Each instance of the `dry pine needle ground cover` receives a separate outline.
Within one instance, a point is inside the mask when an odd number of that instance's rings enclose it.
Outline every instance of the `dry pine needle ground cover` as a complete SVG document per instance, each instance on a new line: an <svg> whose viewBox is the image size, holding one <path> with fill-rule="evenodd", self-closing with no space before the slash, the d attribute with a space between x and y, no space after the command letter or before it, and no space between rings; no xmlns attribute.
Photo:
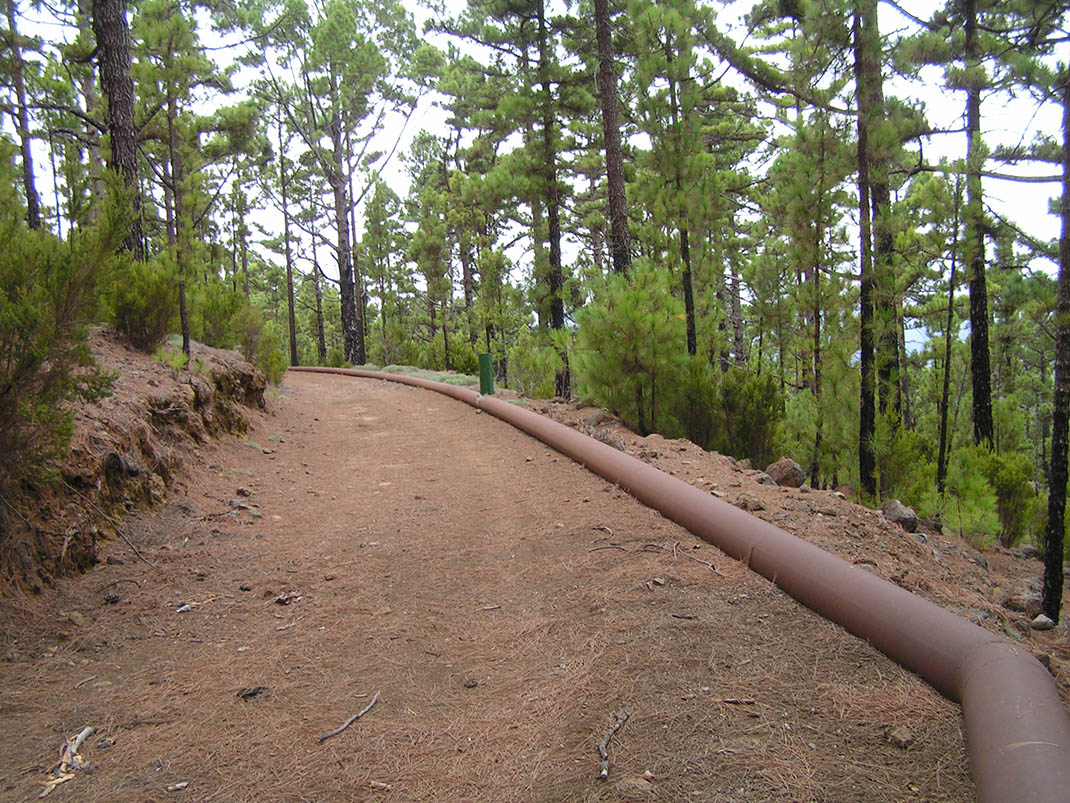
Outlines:
<svg viewBox="0 0 1070 803"><path fill-rule="evenodd" d="M4 602L0 651L0 798L35 799L57 762L59 746L86 725L97 728L79 752L92 765L50 793L54 800L115 800L968 800L972 795L958 709L865 644L803 608L770 584L592 474L491 417L436 394L377 381L290 374L266 413L252 413L249 437L208 443L167 506L126 521L128 534L156 566L139 563L120 541L105 547L106 563L35 598ZM729 498L745 489L767 500L766 515L788 530L818 530L840 554L940 593L988 599L1034 572L971 586L952 574L969 554L929 555L930 547L831 495L762 487L721 457L659 438L638 439L615 431L622 447ZM1050 655L1056 673L1065 670L1065 632L1058 630L1033 647ZM630 717L609 742L610 776L600 781L598 745L624 710ZM581 425L582 409L560 405L545 411ZM344 732L319 740L372 702L376 703Z"/></svg>

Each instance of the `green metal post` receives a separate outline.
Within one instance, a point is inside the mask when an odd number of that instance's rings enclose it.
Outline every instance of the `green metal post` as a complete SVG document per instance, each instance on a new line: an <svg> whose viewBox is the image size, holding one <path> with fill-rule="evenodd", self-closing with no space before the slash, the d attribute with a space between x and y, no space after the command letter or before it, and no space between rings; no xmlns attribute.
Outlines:
<svg viewBox="0 0 1070 803"><path fill-rule="evenodd" d="M480 353L478 356L480 376L480 393L483 395L494 395L494 380L492 358L491 353Z"/></svg>

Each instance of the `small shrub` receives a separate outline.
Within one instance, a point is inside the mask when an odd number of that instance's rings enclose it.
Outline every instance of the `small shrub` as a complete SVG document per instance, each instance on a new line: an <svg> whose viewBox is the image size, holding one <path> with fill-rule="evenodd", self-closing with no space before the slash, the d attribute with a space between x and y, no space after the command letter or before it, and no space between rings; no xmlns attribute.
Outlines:
<svg viewBox="0 0 1070 803"><path fill-rule="evenodd" d="M755 466L766 466L776 458L776 445L777 431L784 414L784 400L780 392L776 378L772 374L756 375L731 366L723 377L721 387L723 417L713 443L717 451L742 458L749 458Z"/></svg>
<svg viewBox="0 0 1070 803"><path fill-rule="evenodd" d="M986 449L974 446L955 450L950 457L946 482L947 496L943 506L942 520L953 530L978 547L988 546L1000 531L996 496L986 476L990 455Z"/></svg>
<svg viewBox="0 0 1070 803"><path fill-rule="evenodd" d="M189 358L182 350L164 346L159 346L154 353L154 359L170 367L173 373L177 374L187 366Z"/></svg>
<svg viewBox="0 0 1070 803"><path fill-rule="evenodd" d="M719 408L721 404L719 391L715 379L714 372L707 360L699 356L690 358L686 369L681 376L681 380L677 390L676 417L684 431L685 436L694 443L707 449L711 447L716 427L722 418Z"/></svg>
<svg viewBox="0 0 1070 803"><path fill-rule="evenodd" d="M553 398L555 391L555 377L562 364L560 357L550 345L541 343L535 333L526 328L521 331L508 353L507 368L507 386L530 398L544 399Z"/></svg>
<svg viewBox="0 0 1070 803"><path fill-rule="evenodd" d="M345 360L342 348L337 346L333 346L328 349L326 359L326 365L330 367L340 368L345 367L350 367Z"/></svg>
<svg viewBox="0 0 1070 803"><path fill-rule="evenodd" d="M176 283L172 274L164 265L126 261L114 273L106 298L111 324L134 348L149 353L163 341L172 328L178 307Z"/></svg>
<svg viewBox="0 0 1070 803"><path fill-rule="evenodd" d="M237 339L239 349L243 356L258 367L269 381L277 384L285 373L287 366L286 358L282 350L282 341L277 328L273 323L265 323L262 312L257 308L245 305L231 318L231 327Z"/></svg>
<svg viewBox="0 0 1070 803"><path fill-rule="evenodd" d="M659 418L671 418L673 393L686 360L685 335L682 304L670 294L666 272L638 261L627 276L612 275L593 301L576 314L579 323L574 362L579 395L617 414L643 436L659 429Z"/></svg>
<svg viewBox="0 0 1070 803"><path fill-rule="evenodd" d="M1035 509L1039 504L1039 498L1033 485L1034 467L1028 458L1020 454L989 455L984 472L996 498L996 510L1000 521L999 542L1006 547L1013 546L1030 533L1032 521L1036 515Z"/></svg>

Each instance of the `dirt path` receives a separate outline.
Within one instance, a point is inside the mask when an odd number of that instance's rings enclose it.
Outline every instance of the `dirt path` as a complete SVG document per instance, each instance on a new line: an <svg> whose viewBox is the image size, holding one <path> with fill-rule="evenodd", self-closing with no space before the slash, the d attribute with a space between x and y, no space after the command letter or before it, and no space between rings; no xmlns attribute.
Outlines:
<svg viewBox="0 0 1070 803"><path fill-rule="evenodd" d="M971 795L958 710L888 660L614 487L492 417L430 392L375 381L305 374L289 376L271 413L258 417L248 438L209 448L206 465L172 504L129 528L156 568L140 565L120 542L105 549L112 561L5 616L0 675L0 798L35 799L64 739L89 724L100 729L81 751L95 768L58 787L50 797L71 800L793 800L967 800ZM632 716L609 744L612 763L608 781L598 781L598 743L623 709ZM377 691L381 699L362 720L324 743L316 739L365 707ZM714 563L717 574L685 555Z"/></svg>

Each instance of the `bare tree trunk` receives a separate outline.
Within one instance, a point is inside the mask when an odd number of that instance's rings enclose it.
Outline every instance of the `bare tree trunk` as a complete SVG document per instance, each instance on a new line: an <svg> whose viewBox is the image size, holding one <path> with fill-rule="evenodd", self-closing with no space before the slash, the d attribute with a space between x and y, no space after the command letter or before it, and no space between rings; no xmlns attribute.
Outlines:
<svg viewBox="0 0 1070 803"><path fill-rule="evenodd" d="M1068 474L1068 415L1070 411L1070 70L1064 70L1060 77L1060 89L1063 108L1063 120L1061 224L1057 308L1057 319L1051 464L1047 523L1045 531L1045 565L1042 600L1044 613L1055 622L1059 622L1062 596L1065 528L1065 508Z"/></svg>
<svg viewBox="0 0 1070 803"><path fill-rule="evenodd" d="M120 174L132 196L133 212L131 228L123 247L141 261L145 257L141 226L140 196L138 191L137 146L134 127L134 101L133 84L130 73L131 62L125 0L92 0L93 24L102 91L107 103L107 123L111 144L109 166Z"/></svg>
<svg viewBox="0 0 1070 803"><path fill-rule="evenodd" d="M861 7L863 3L870 4L870 0L862 0L854 15L854 66L859 104L857 157L858 167L860 249L860 369L861 389L860 400L859 461L860 483L864 492L871 497L877 496L876 463L873 447L876 414L874 348L873 266L870 191L870 152L869 148L870 110L864 105L869 95L863 91L870 67L867 62L870 56L863 41L863 26L870 23Z"/></svg>
<svg viewBox="0 0 1070 803"><path fill-rule="evenodd" d="M981 87L974 83L972 76L967 91L966 115L967 141L967 160L966 257L965 261L969 276L970 302L970 336L974 431L974 443L992 448L994 440L994 426L992 417L987 297L981 175L983 158L981 150L980 117ZM965 63L968 71L980 67L977 51L977 19L976 0L964 0Z"/></svg>
<svg viewBox="0 0 1070 803"><path fill-rule="evenodd" d="M543 97L542 120L546 189L550 266L548 278L548 288L550 296L550 325L553 330L562 330L564 325L563 277L561 247L560 196L556 167L557 154L554 139L554 112L549 67L549 46L545 15L544 0L538 0L537 8L539 37L539 71ZM570 376L567 353L560 353L564 367L557 372L555 379L555 394L566 399L570 397Z"/></svg>
<svg viewBox="0 0 1070 803"><path fill-rule="evenodd" d="M181 145L176 140L178 135L176 131L177 111L176 99L169 91L167 102L168 145L174 213L172 240L171 244L174 248L178 282L180 323L182 339L182 349L187 358L190 356L191 337L186 292L186 260L185 245L181 236L184 212L184 202L182 185L184 180L184 165L182 160Z"/></svg>
<svg viewBox="0 0 1070 803"><path fill-rule="evenodd" d="M288 207L288 179L285 167L285 162L282 119L281 115L278 124L278 130L280 146L279 167L281 198L284 228L284 251L286 266L287 300L288 304L288 323L290 346L290 363L293 367L299 364L296 337L295 303L293 277L293 263L291 251L290 226L290 219Z"/></svg>
<svg viewBox="0 0 1070 803"><path fill-rule="evenodd" d="M602 112L603 133L606 161L609 202L610 234L611 252L614 271L618 273L626 273L630 264L630 248L617 91L617 82L614 65L608 0L594 0L594 7L598 57L598 79Z"/></svg>
<svg viewBox="0 0 1070 803"><path fill-rule="evenodd" d="M955 197L954 233L951 252L952 258L949 276L947 321L945 331L945 346L943 379L940 409L940 424L937 478L937 485L940 495L944 493L946 479L948 448L948 422L953 328L954 316L954 302L955 278L957 263L960 193L956 182Z"/></svg>
<svg viewBox="0 0 1070 803"><path fill-rule="evenodd" d="M26 220L30 228L35 230L41 228L40 201L36 190L31 148L31 135L29 125L26 90L24 78L22 53L17 26L17 0L7 0L7 16L10 40L8 44L12 58L11 68L16 97L16 108L11 115L19 132L24 192L27 208Z"/></svg>

